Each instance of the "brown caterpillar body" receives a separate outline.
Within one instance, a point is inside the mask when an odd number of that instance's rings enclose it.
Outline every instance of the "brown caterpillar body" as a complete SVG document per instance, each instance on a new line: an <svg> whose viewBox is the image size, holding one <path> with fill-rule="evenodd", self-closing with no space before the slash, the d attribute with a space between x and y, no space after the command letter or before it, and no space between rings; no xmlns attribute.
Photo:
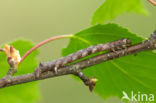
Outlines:
<svg viewBox="0 0 156 103"><path fill-rule="evenodd" d="M57 69L59 69L61 67L65 66L66 64L71 63L77 60L85 57L94 53L98 53L97 52L108 50L106 51L113 51L118 50L122 48L125 48L126 46L126 44L130 44L131 43L129 39L122 39L120 40L119 40L112 42L104 44L100 44L86 48L86 49L79 50L78 52L71 54L65 57L61 58L57 60L54 60L51 64L47 63L43 64L42 65L46 65L47 68L42 69L40 70L36 69L35 72L37 77L38 76L42 73L46 71L55 71L53 72L57 73ZM52 67L50 68L47 67ZM41 67L41 64L40 66Z"/></svg>

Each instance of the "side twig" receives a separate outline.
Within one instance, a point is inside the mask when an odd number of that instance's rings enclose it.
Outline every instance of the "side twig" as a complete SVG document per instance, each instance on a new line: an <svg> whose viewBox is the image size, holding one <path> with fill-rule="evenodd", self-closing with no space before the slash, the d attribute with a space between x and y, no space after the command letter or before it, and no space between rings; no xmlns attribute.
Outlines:
<svg viewBox="0 0 156 103"><path fill-rule="evenodd" d="M95 77L89 78L85 75L83 73L81 70L77 70L76 72L75 70L75 75L79 77L84 83L86 86L89 86L89 90L92 92L96 84L97 80Z"/></svg>

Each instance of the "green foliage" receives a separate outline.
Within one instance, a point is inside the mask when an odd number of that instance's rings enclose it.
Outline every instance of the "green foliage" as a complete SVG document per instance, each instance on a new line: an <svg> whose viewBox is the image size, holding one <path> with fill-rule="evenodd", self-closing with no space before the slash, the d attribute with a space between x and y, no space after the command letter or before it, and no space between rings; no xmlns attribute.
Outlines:
<svg viewBox="0 0 156 103"><path fill-rule="evenodd" d="M29 83L13 86L6 88L0 89L0 103L34 103L39 99L40 95L38 84L37 82L32 82L34 83ZM33 72L37 64L36 56L38 52L36 51L33 53L20 64L18 69L18 73L15 75L19 75L28 73ZM28 41L18 40L10 44L11 45L12 45L18 50L19 50L21 55L22 55L33 46L31 42ZM9 66L7 62L6 57L4 54L5 53L0 53L0 68L1 66L0 73L0 77L3 77L7 72L9 68Z"/></svg>
<svg viewBox="0 0 156 103"><path fill-rule="evenodd" d="M93 16L92 20L92 24L98 24L96 23L102 24L108 20L112 20L119 15L127 12L132 12L144 14L147 14L147 12L144 8L141 2L141 0L105 0L105 1L96 11Z"/></svg>
<svg viewBox="0 0 156 103"><path fill-rule="evenodd" d="M95 88L95 92L99 94L101 97L106 98L113 96L122 97L122 91L124 91L130 95L130 92L133 91L137 93L139 91L142 93L147 93L147 94L151 93L155 94L156 88L156 68L155 70L156 55L151 51L148 51L137 54L137 56L131 55L102 63L88 68L83 71L87 76L92 77L94 76L98 78L98 80L97 84ZM62 50L63 56L70 54L79 50L87 47L91 44L93 45L101 43L105 43L109 42L123 38L129 38L133 43L137 43L142 41L143 39L135 34L129 32L128 30L121 27L115 24L108 24L104 25L97 25L82 31L76 34L75 33L75 38L71 38L68 47ZM77 39L77 38L81 38L82 39Z"/></svg>

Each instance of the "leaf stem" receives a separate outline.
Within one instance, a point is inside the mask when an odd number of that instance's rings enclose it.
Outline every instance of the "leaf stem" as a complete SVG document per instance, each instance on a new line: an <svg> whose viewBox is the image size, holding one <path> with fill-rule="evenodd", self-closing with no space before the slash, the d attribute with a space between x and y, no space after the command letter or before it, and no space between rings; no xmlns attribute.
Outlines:
<svg viewBox="0 0 156 103"><path fill-rule="evenodd" d="M156 6L156 1L152 0L148 0L149 2L155 6Z"/></svg>
<svg viewBox="0 0 156 103"><path fill-rule="evenodd" d="M54 40L65 38L69 38L73 36L74 35L61 35L57 36L51 37L39 43L26 52L22 57L20 63L30 54L35 50L40 47Z"/></svg>

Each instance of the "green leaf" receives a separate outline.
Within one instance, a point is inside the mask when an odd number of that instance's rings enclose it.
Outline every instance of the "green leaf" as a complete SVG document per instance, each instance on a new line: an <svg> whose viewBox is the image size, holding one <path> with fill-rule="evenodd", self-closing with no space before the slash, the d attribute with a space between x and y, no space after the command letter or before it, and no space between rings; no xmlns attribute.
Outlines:
<svg viewBox="0 0 156 103"><path fill-rule="evenodd" d="M130 96L132 91L136 93L140 92L140 94L143 93L141 94L147 93L148 96L149 92L151 94L156 94L156 70L155 66L156 60L156 54L155 54L151 51L147 51L145 52L141 52L136 55L138 56L131 55L102 63L88 68L83 70L84 74L85 74L90 77L97 77L98 79L97 85L95 87L95 92L99 94L101 97L106 98L114 96L116 96L120 98L123 96L122 92L124 91ZM82 31L74 35L75 37L70 39L70 41L67 47L63 49L62 53L64 57L65 56L72 53L84 48L85 48L91 45L95 45L101 43L105 43L109 42L123 38L128 38L134 43L138 43L142 41L143 39L135 34L129 32L128 30L121 27L115 24L107 24L105 25L97 25Z"/></svg>
<svg viewBox="0 0 156 103"><path fill-rule="evenodd" d="M97 23L101 24L105 23L108 20L112 20L119 15L127 12L132 12L144 14L147 14L147 12L141 2L143 1L140 0L105 0L105 2L97 9L93 15L92 20L92 24L99 24Z"/></svg>
<svg viewBox="0 0 156 103"><path fill-rule="evenodd" d="M39 87L37 82L32 82L34 83L29 83L17 85L5 88L0 89L0 103L34 103L38 101L40 97ZM37 63L36 56L38 52L36 51L33 53L20 64L18 69L18 73L15 74L18 75L29 73L34 71L35 67L37 67ZM9 44L15 47L16 49L20 51L20 55L22 56L25 52L31 48L32 48L33 44L31 42L22 40L18 40L11 43ZM0 76L1 78L6 75L7 72L9 68L9 66L7 62L6 57L4 54L5 53L0 53Z"/></svg>

